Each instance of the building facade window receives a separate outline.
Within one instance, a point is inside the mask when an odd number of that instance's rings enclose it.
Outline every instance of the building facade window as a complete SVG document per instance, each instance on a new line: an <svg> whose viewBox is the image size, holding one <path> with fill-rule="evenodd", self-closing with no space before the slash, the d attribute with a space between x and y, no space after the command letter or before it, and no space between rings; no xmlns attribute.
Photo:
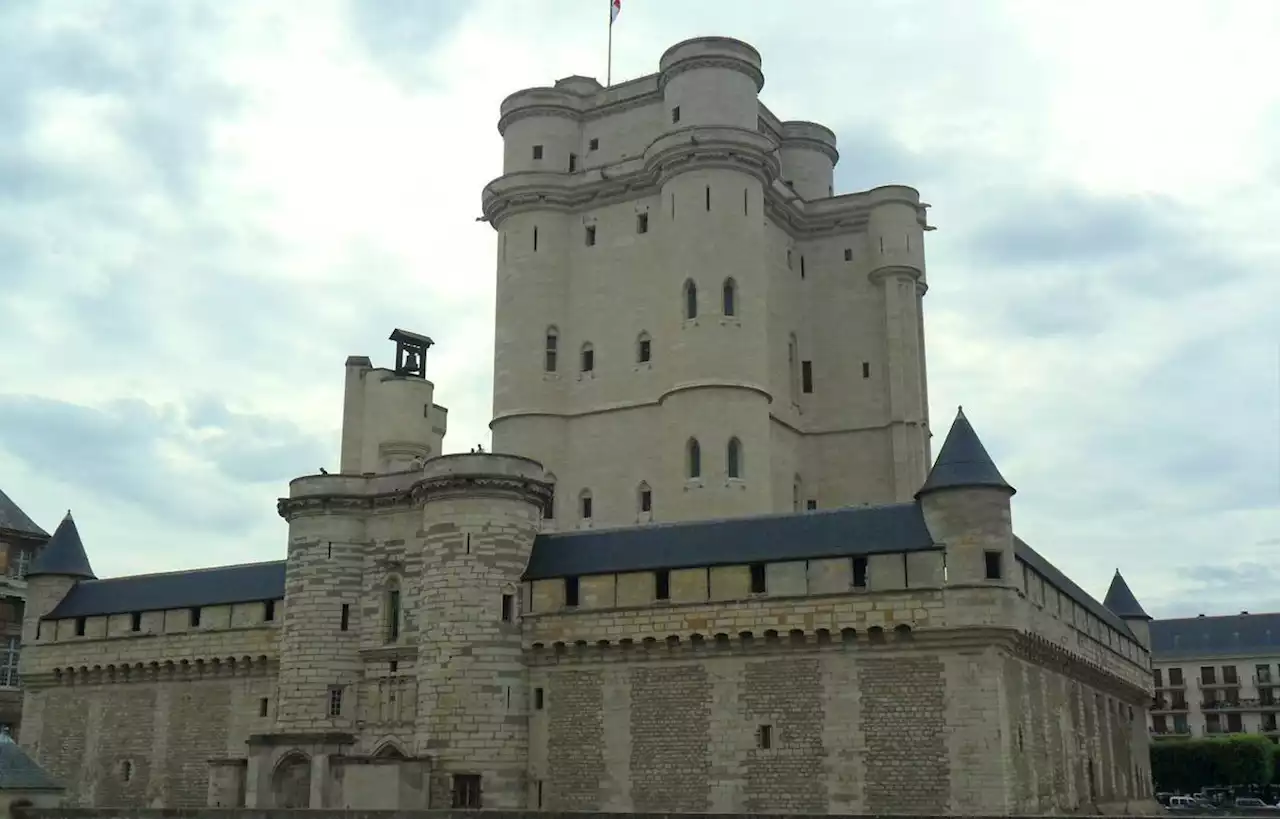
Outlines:
<svg viewBox="0 0 1280 819"><path fill-rule="evenodd" d="M732 277L725 280L722 289L722 303L723 315L729 317L736 315L736 297L737 293L736 282Z"/></svg>
<svg viewBox="0 0 1280 819"><path fill-rule="evenodd" d="M546 481L550 486L550 493L542 508L542 520L554 520L555 514L555 498L556 478L554 474L549 473L546 477Z"/></svg>
<svg viewBox="0 0 1280 819"><path fill-rule="evenodd" d="M330 686L328 694L328 713L329 717L339 717L342 715L343 701L343 688L340 686Z"/></svg>
<svg viewBox="0 0 1280 819"><path fill-rule="evenodd" d="M593 515L593 499L590 490L585 489L580 493L579 500L579 510L581 519L585 521L590 520Z"/></svg>
<svg viewBox="0 0 1280 819"><path fill-rule="evenodd" d="M385 605L385 616L386 642L396 642L400 636L402 613L401 594L397 582L386 592Z"/></svg>
<svg viewBox="0 0 1280 819"><path fill-rule="evenodd" d="M652 512L652 493L651 489L647 483L641 482L637 491L638 512L643 513L648 513Z"/></svg>
<svg viewBox="0 0 1280 819"><path fill-rule="evenodd" d="M549 327L546 332L545 340L544 371L551 373L556 372L557 368L558 338L558 330L554 327Z"/></svg>
<svg viewBox="0 0 1280 819"><path fill-rule="evenodd" d="M686 280L683 293L684 301L684 319L689 320L696 319L698 314L697 293L697 285L691 280Z"/></svg>
<svg viewBox="0 0 1280 819"><path fill-rule="evenodd" d="M20 638L16 636L11 636L6 638L3 655L0 655L0 687L7 688L17 688L20 684L18 671L20 651Z"/></svg>
<svg viewBox="0 0 1280 819"><path fill-rule="evenodd" d="M11 546L9 550L8 575L15 578L25 578L28 570L31 557L31 553L27 550L16 546Z"/></svg>
<svg viewBox="0 0 1280 819"><path fill-rule="evenodd" d="M788 346L788 388L791 399L793 403L797 401L798 395L799 372L798 349L798 343L795 334L793 333L789 335Z"/></svg>
<svg viewBox="0 0 1280 819"><path fill-rule="evenodd" d="M699 442L695 439L690 439L687 444L686 458L687 462L687 477L692 479L701 478L701 454Z"/></svg>
<svg viewBox="0 0 1280 819"><path fill-rule="evenodd" d="M594 349L589 342L584 344L581 350L580 361L580 368L582 373L589 373L594 371Z"/></svg>
<svg viewBox="0 0 1280 819"><path fill-rule="evenodd" d="M730 478L742 478L742 446L740 441L735 437L730 439L727 446L726 459L727 476Z"/></svg>
<svg viewBox="0 0 1280 819"><path fill-rule="evenodd" d="M649 363L651 360L652 349L651 348L651 338L647 333L643 332L637 337L636 350L636 355L637 363Z"/></svg>

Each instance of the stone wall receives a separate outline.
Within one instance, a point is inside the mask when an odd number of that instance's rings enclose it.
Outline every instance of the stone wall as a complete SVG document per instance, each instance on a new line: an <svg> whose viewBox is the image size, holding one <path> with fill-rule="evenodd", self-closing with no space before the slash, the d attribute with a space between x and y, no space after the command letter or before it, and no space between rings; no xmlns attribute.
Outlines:
<svg viewBox="0 0 1280 819"><path fill-rule="evenodd" d="M1016 647L986 633L982 638L921 633L890 635L885 642L839 641L822 644L761 640L703 647L661 645L546 657L530 671L534 706L530 728L530 808L560 811L791 814L851 813L915 815L1033 813L1135 803L1150 796L1140 744L1129 720L1130 704L1084 683L1021 658Z"/></svg>
<svg viewBox="0 0 1280 819"><path fill-rule="evenodd" d="M275 676L227 676L198 679L67 686L28 691L22 741L38 762L68 786L68 803L79 806L198 807L207 804L210 759L235 755L243 757L248 735L268 729L271 719L259 716L263 699L269 699L276 688Z"/></svg>
<svg viewBox="0 0 1280 819"><path fill-rule="evenodd" d="M294 819L298 812L285 809L275 810L230 809L146 810L79 809L68 808L16 808L11 812L15 819ZM307 819L474 819L476 812L458 810L410 811L374 810L364 811L312 810L307 812ZM614 819L613 814L603 813L535 812L525 811L485 811L485 819ZM674 819L682 814L630 813L633 819ZM1219 815L1259 816L1268 815L1262 810L1253 812L1238 810ZM829 814L829 819L870 819L862 815L841 814ZM755 813L724 814L720 819L750 819ZM1129 816L1147 816L1151 813L1111 814L1109 819L1123 819ZM1051 815L1036 819L1057 819ZM689 814L688 819L702 819Z"/></svg>

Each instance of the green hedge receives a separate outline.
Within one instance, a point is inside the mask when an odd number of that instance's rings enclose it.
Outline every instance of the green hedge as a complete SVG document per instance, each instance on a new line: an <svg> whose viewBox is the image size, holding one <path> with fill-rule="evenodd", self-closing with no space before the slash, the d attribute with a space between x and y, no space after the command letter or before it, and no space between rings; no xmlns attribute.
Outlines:
<svg viewBox="0 0 1280 819"><path fill-rule="evenodd" d="M1154 783L1157 791L1191 793L1205 787L1220 787L1270 783L1280 761L1277 746L1266 737L1254 735L1232 735L1223 737L1181 740L1165 740L1154 742L1151 747L1151 764Z"/></svg>

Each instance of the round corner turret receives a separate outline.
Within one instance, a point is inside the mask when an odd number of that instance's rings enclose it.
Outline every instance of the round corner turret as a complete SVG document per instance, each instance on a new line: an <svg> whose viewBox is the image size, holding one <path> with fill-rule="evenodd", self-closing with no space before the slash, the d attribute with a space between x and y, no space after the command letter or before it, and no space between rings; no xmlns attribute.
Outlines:
<svg viewBox="0 0 1280 819"><path fill-rule="evenodd" d="M525 172L569 172L569 156L578 154L581 141L581 112L584 106L583 96L576 92L576 86L566 87L534 87L517 92L504 99L501 105L498 129L504 140L504 175Z"/></svg>
<svg viewBox="0 0 1280 819"><path fill-rule="evenodd" d="M834 168L839 160L836 134L830 129L817 123L806 121L789 121L781 123L781 135L780 151L783 177L804 200L814 200L833 196Z"/></svg>
<svg viewBox="0 0 1280 819"><path fill-rule="evenodd" d="M700 37L678 43L667 50L660 59L660 84L663 90L668 128L673 130L696 126L736 127L752 131L757 130L759 115L758 95L764 83L759 52L747 43L726 37Z"/></svg>
<svg viewBox="0 0 1280 819"><path fill-rule="evenodd" d="M873 276L880 270L912 270L923 285L925 269L924 248L924 233L926 229L925 206L920 201L919 191L911 187L900 185L876 187L866 193L868 199L867 250Z"/></svg>

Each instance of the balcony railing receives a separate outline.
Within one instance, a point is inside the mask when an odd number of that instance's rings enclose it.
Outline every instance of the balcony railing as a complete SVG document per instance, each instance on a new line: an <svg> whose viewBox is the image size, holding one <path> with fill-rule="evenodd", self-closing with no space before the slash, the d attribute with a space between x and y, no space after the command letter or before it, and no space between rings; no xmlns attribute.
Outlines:
<svg viewBox="0 0 1280 819"><path fill-rule="evenodd" d="M1239 679L1227 680L1219 680L1215 678L1207 680L1197 676L1197 685L1201 688L1223 688L1240 687Z"/></svg>
<svg viewBox="0 0 1280 819"><path fill-rule="evenodd" d="M1182 690L1186 688L1186 684L1185 680L1178 680L1176 681L1171 679L1162 684L1157 684L1153 687L1158 691L1167 690Z"/></svg>
<svg viewBox="0 0 1280 819"><path fill-rule="evenodd" d="M1184 701L1167 702L1159 699L1154 699L1149 709L1151 713L1174 712L1184 712L1188 710L1188 703Z"/></svg>
<svg viewBox="0 0 1280 819"><path fill-rule="evenodd" d="M1153 729L1150 730L1150 736L1154 738L1163 738L1186 737L1191 735L1189 727L1180 729L1175 727L1168 729L1161 730Z"/></svg>
<svg viewBox="0 0 1280 819"><path fill-rule="evenodd" d="M1245 698L1240 698L1229 701L1202 701L1200 705L1201 711L1234 711L1257 710L1280 710L1280 703L1273 699Z"/></svg>

